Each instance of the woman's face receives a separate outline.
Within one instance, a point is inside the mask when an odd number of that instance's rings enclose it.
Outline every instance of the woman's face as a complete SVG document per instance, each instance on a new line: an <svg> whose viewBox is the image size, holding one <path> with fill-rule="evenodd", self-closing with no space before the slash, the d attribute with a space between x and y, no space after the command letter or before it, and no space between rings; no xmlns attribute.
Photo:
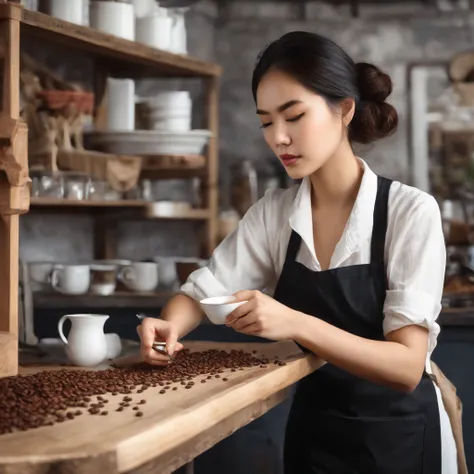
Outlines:
<svg viewBox="0 0 474 474"><path fill-rule="evenodd" d="M299 179L312 174L323 166L331 156L333 156L346 138L346 127L341 114L329 106L322 97L310 91L289 75L277 70L271 70L262 78L257 91L257 113L261 120L265 140L283 164L289 176L294 179Z"/></svg>

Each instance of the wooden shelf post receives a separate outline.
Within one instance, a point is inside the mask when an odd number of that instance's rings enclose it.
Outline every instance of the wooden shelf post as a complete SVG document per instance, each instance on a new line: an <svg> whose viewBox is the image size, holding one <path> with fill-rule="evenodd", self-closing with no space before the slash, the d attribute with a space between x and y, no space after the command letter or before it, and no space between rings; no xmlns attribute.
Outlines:
<svg viewBox="0 0 474 474"><path fill-rule="evenodd" d="M0 263L0 377L15 375L18 373L18 296L19 274L19 215L29 210L29 183L27 157L27 127L19 118L20 23L21 15L21 7L11 8L9 17L0 19L0 36L4 53L2 102L2 110L0 117Z"/></svg>
<svg viewBox="0 0 474 474"><path fill-rule="evenodd" d="M218 135L219 131L218 127L219 117L219 77L205 78L205 91L207 127L213 134L209 141L208 152L207 175L203 186L205 207L209 209L210 215L207 223L205 241L205 249L206 256L211 256L216 246L217 238L218 214L219 199L218 198Z"/></svg>

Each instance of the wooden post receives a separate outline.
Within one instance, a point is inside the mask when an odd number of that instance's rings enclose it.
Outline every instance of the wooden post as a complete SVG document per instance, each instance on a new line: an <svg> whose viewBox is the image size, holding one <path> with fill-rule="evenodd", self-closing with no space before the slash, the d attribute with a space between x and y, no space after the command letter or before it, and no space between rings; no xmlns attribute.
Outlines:
<svg viewBox="0 0 474 474"><path fill-rule="evenodd" d="M217 237L219 197L218 196L218 141L219 87L219 77L205 78L205 93L207 113L207 126L213 135L210 139L208 149L208 159L207 164L208 170L206 183L204 183L205 195L205 203L210 212L210 215L207 221L206 232L206 243L205 250L209 257L215 249Z"/></svg>
<svg viewBox="0 0 474 474"><path fill-rule="evenodd" d="M20 23L21 7L8 4L2 6L0 22L0 36L5 53L3 74L2 111L0 115L0 269L0 377L18 374L18 296L19 274L19 214L26 212L29 206L29 199L27 153L27 126L19 120Z"/></svg>

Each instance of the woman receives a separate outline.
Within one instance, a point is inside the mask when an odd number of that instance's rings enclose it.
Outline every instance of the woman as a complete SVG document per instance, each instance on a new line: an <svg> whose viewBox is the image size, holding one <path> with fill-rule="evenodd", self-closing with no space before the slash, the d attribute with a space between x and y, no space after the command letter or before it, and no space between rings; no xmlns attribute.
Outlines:
<svg viewBox="0 0 474 474"><path fill-rule="evenodd" d="M202 314L196 301L205 297L232 293L246 302L229 316L227 324L242 333L274 340L293 340L329 363L301 381L296 392L286 430L285 472L289 474L453 474L457 473L455 447L451 427L436 387L429 377L430 359L440 329L435 321L440 310L445 264L445 249L439 209L434 198L414 188L376 176L364 161L354 155L352 143L368 143L392 134L397 126L397 112L385 100L393 90L390 77L371 64L355 64L337 44L316 34L293 31L271 44L260 56L253 75L252 88L265 139L292 179L303 179L302 184L287 190L270 190L243 218L236 232L226 238L216 250L207 267L195 271L182 288L183 294L172 299L163 311L161 320L149 319L139 328L144 358L150 363L163 364L166 360L150 349L154 337L166 339L170 352L183 348L176 340L198 325Z"/></svg>

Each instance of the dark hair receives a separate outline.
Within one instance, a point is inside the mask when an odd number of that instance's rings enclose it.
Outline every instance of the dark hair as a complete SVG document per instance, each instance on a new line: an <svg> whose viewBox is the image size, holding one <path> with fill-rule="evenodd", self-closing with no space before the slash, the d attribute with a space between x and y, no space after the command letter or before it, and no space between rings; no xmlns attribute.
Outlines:
<svg viewBox="0 0 474 474"><path fill-rule="evenodd" d="M329 39L313 33L298 31L286 34L269 45L259 56L253 73L252 90L255 101L258 86L263 76L271 69L277 69L292 76L309 90L323 96L329 105L338 103L343 99L352 97L355 101L355 114L349 126L349 138L351 142L368 143L391 135L396 129L398 122L398 116L395 108L384 101L392 91L392 82L389 76L374 65L367 63L355 63L343 49Z"/></svg>

